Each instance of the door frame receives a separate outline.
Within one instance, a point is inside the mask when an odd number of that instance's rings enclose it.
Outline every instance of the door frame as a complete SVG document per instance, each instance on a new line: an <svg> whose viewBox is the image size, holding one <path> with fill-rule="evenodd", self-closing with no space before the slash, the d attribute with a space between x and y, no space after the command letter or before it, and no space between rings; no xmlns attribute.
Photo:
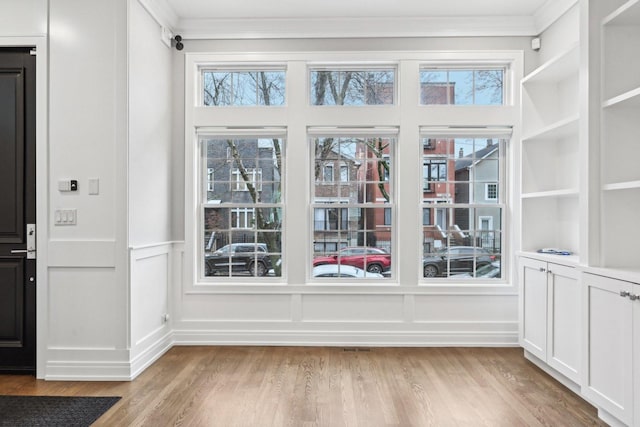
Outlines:
<svg viewBox="0 0 640 427"><path fill-rule="evenodd" d="M46 373L48 330L47 324L48 312L48 270L47 253L49 228L48 215L49 210L48 201L48 103L48 61L47 40L46 36L35 36L33 37L0 37L0 47L28 47L35 48L37 52L36 59L36 207L36 248L37 252L36 267L36 378L44 378Z"/></svg>

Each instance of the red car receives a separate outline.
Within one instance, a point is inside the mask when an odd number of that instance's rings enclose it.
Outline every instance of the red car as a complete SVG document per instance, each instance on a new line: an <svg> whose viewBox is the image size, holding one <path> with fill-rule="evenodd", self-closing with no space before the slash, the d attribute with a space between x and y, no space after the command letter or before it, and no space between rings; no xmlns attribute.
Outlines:
<svg viewBox="0 0 640 427"><path fill-rule="evenodd" d="M382 249L373 247L349 247L341 249L336 255L319 256L314 258L313 262L313 266L328 264L339 264L350 265L374 273L382 273L390 270L391 264L391 255Z"/></svg>

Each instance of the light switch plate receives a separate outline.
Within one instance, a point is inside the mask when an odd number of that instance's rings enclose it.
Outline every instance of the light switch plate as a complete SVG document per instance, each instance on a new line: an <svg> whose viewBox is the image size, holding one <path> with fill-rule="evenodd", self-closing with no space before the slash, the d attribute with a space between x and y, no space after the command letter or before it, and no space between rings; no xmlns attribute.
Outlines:
<svg viewBox="0 0 640 427"><path fill-rule="evenodd" d="M89 178L88 183L88 194L91 195L98 195L99 193L99 179L97 178Z"/></svg>
<svg viewBox="0 0 640 427"><path fill-rule="evenodd" d="M69 180L59 180L58 183L58 190L62 192L66 192L71 191L71 181Z"/></svg>
<svg viewBox="0 0 640 427"><path fill-rule="evenodd" d="M54 212L54 225L76 225L77 221L77 209L56 209Z"/></svg>

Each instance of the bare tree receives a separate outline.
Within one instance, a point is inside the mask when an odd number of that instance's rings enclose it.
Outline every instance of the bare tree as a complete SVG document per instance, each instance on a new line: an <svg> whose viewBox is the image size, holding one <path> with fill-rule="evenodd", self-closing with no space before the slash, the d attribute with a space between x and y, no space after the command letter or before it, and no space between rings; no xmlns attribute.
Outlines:
<svg viewBox="0 0 640 427"><path fill-rule="evenodd" d="M489 100L493 103L501 103L503 96L503 86L504 76L503 70L478 70L473 73L474 85L471 85L471 90L475 92L474 95L477 96L478 92L484 92L489 94Z"/></svg>
<svg viewBox="0 0 640 427"><path fill-rule="evenodd" d="M268 232L263 232L267 230L280 230L281 226L281 220L278 208L260 208L258 204L260 201L260 192L256 189L253 179L253 175L249 173L242 160L242 156L234 140L227 139L226 142L231 155L248 191L252 201L256 206L254 212L255 225L260 237L261 241L266 244L269 252L273 253L277 253L281 252L281 240L278 233ZM264 100L264 105L271 105L271 91L273 90L275 83L268 80L265 72L249 73ZM273 137L272 142L274 151L273 155L274 159L274 167L279 177L282 176L282 149L279 139ZM277 261L278 255L272 255L272 264L276 273L276 276L280 276L281 270L281 265ZM278 179L276 192L281 195L281 181Z"/></svg>

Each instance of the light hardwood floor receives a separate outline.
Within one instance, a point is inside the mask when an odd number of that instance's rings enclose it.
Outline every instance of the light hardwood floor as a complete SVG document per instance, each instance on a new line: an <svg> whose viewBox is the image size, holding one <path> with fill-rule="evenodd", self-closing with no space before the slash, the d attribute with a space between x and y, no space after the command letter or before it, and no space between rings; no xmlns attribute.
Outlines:
<svg viewBox="0 0 640 427"><path fill-rule="evenodd" d="M596 410L525 359L520 348L390 348L354 349L315 347L174 347L132 382L54 382L38 380L27 376L0 376L0 394L43 395L122 396L121 400L96 422L95 426L288 426L300 427L313 426L564 426L606 425L597 419Z"/></svg>

